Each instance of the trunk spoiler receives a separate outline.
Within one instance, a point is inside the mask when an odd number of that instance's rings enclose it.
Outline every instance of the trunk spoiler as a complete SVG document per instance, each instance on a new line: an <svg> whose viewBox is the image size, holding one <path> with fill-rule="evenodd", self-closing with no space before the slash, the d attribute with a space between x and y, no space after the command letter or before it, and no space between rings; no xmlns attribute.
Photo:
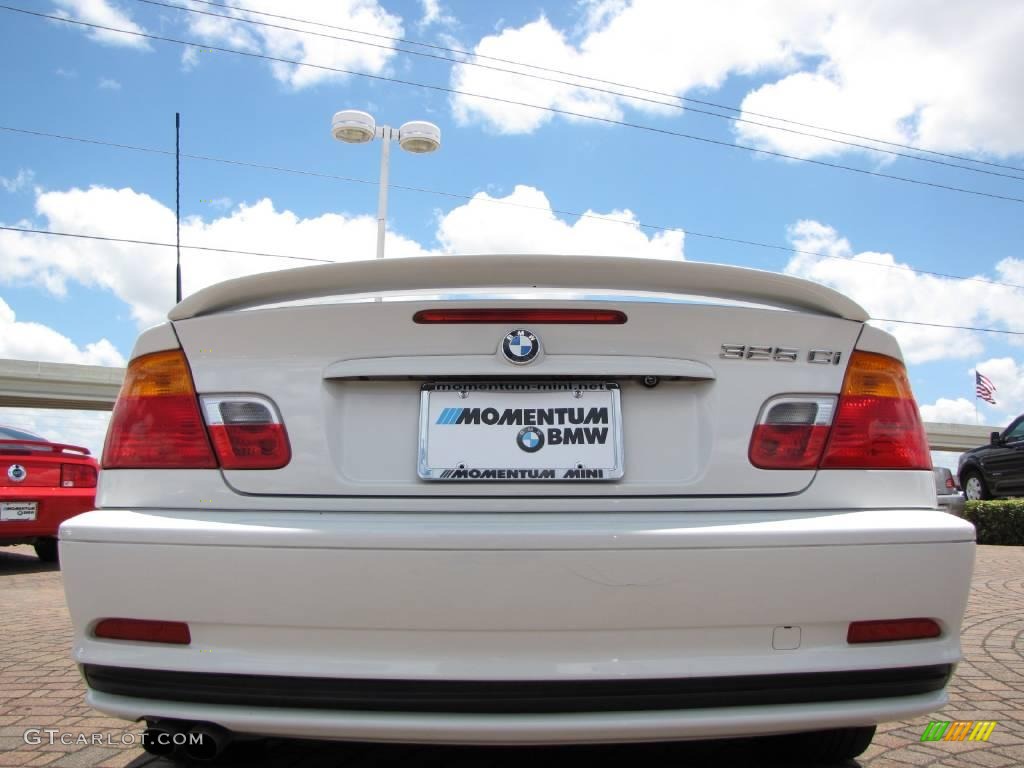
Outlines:
<svg viewBox="0 0 1024 768"><path fill-rule="evenodd" d="M694 262L622 257L538 255L438 256L354 261L263 273L224 281L194 293L172 308L167 316L172 322L219 312L288 301L331 296L431 290L442 292L503 288L563 289L587 292L614 291L689 295L750 302L862 322L870 317L860 305L830 288L802 279L761 270Z"/></svg>
<svg viewBox="0 0 1024 768"><path fill-rule="evenodd" d="M77 453L86 456L90 455L90 451L84 447L43 441L8 439L0 440L0 452L8 452L4 449L24 448L26 452L32 451L37 452L62 453Z"/></svg>

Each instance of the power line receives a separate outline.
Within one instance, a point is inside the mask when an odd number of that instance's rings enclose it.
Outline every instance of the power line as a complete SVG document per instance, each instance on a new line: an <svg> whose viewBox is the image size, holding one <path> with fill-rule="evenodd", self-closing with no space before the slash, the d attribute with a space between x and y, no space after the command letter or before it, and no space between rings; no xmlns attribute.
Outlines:
<svg viewBox="0 0 1024 768"><path fill-rule="evenodd" d="M177 247L175 243L171 243L75 233L0 225L0 230L12 231L23 233L56 236L141 245L173 248ZM189 245L179 245L183 249L278 258L326 263L338 263L330 260L290 255L264 253L241 250Z"/></svg>
<svg viewBox="0 0 1024 768"><path fill-rule="evenodd" d="M717 112L685 106L677 101L671 102L639 96L609 89L494 66L472 61L465 61L445 56L308 30L294 28L247 18L186 7L157 0L136 0L141 3L265 27L309 35L442 61L457 65L470 66L577 88L691 112L789 133L855 148L976 173L1005 178L1024 182L1024 177L1012 174L1002 173L912 154L824 136ZM316 26L319 22L295 19Z"/></svg>
<svg viewBox="0 0 1024 768"><path fill-rule="evenodd" d="M861 266L869 266L966 282L977 282L1020 290L1024 290L1024 285L998 281L976 276L966 276L875 262L858 261L821 252L801 249L779 244L744 239L720 234L703 232L689 229L684 226L668 226L613 218L597 214L533 205L511 201L405 185L389 184L388 188L392 190L432 195L455 199L507 206L535 211L596 220L662 232L682 232L687 236L810 256ZM279 172L378 187L378 181L246 161L185 153L183 158ZM0 125L0 131L11 132L156 154L175 155L171 151L94 139L45 132Z"/></svg>
<svg viewBox="0 0 1024 768"><path fill-rule="evenodd" d="M1004 195L875 171L817 159L805 158L774 151L632 122L597 116L554 107L550 107L484 94L479 94L441 86L290 59L249 51L245 51L147 33L133 31L36 12L0 4L0 9L85 27L138 37L211 50L296 66L301 66L446 93L459 95L538 110L628 128L786 159L880 178L982 197L1024 204L1024 198Z"/></svg>
<svg viewBox="0 0 1024 768"><path fill-rule="evenodd" d="M174 248L176 243L169 243L75 233L71 233L0 225L0 230L13 231L21 233L56 236L133 244ZM917 321L876 318L871 317L870 321L896 323L930 327L1024 336L1024 331L1020 331L938 324ZM289 255L264 253L230 249L182 245L181 248L245 255L251 255L329 263L339 263L334 261Z"/></svg>
<svg viewBox="0 0 1024 768"><path fill-rule="evenodd" d="M1024 331L1017 331L966 326L940 324L917 321L898 320L872 317L871 320L877 322L886 322L947 329L952 329L1013 335L1019 335L1024 336Z"/></svg>
<svg viewBox="0 0 1024 768"><path fill-rule="evenodd" d="M886 140L742 109L734 106L689 97L567 71L445 46L346 27L206 0L191 0L196 3L312 25L447 52L457 55L498 62L631 90L672 99L676 101L707 106L789 124L940 157L1010 170L1024 173L1024 168L1000 163L922 148L914 145ZM780 130L784 128L699 110L693 111ZM484 66L475 62L455 60L444 57L438 58L472 66ZM201 11L176 5L167 6L191 12L206 13ZM828 141L836 140L792 130L800 135L811 136ZM531 77L527 74L510 70L491 68L500 71ZM420 56L419 52L393 48L394 50ZM680 106L671 102L651 101L666 106ZM578 87L601 91L578 83L566 83ZM640 98L628 94L606 91L629 98ZM224 16L233 20L250 21L236 16ZM165 5L151 0L138 0L156 5ZM863 145L837 141L852 146L860 147ZM369 44L364 41L350 40L359 44ZM879 151L887 151L872 147L862 147ZM314 34L318 33L305 30L294 30ZM950 164L968 170L976 170L962 166ZM1007 174L1008 178L1024 179ZM893 153L905 157L916 156Z"/></svg>

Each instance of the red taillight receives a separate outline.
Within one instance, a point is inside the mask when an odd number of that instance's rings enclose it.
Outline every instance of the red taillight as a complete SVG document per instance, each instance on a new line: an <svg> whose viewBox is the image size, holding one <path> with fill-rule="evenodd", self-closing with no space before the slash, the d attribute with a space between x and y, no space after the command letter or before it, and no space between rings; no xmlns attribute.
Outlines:
<svg viewBox="0 0 1024 768"><path fill-rule="evenodd" d="M181 349L140 356L131 362L113 412L103 451L102 465L105 469L138 468L216 468L217 464L201 417L188 363Z"/></svg>
<svg viewBox="0 0 1024 768"><path fill-rule="evenodd" d="M96 468L90 465L82 464L65 464L61 463L61 487L76 487L87 488L96 487L97 481L97 472Z"/></svg>
<svg viewBox="0 0 1024 768"><path fill-rule="evenodd" d="M835 407L836 398L832 396L794 396L777 397L766 403L752 435L748 453L749 460L753 466L764 469L812 469L817 467L828 436L829 427Z"/></svg>
<svg viewBox="0 0 1024 768"><path fill-rule="evenodd" d="M628 320L626 314L617 310L583 309L496 309L454 308L450 309L420 310L414 314L413 321L418 324L479 324L483 323L504 324L623 324Z"/></svg>
<svg viewBox="0 0 1024 768"><path fill-rule="evenodd" d="M189 645L191 640L189 625L185 622L115 618L109 618L99 621L92 632L96 638Z"/></svg>
<svg viewBox="0 0 1024 768"><path fill-rule="evenodd" d="M923 618L908 618L904 619L863 621L851 622L848 628L847 640L849 644L885 642L933 638L941 636L941 627L935 620Z"/></svg>
<svg viewBox="0 0 1024 768"><path fill-rule="evenodd" d="M265 398L251 395L238 396L218 395L203 395L202 400L205 416L216 453L222 467L226 469L274 469L282 467L289 463L291 456L287 433L273 404Z"/></svg>
<svg viewBox="0 0 1024 768"><path fill-rule="evenodd" d="M951 475L946 477L945 483L945 487L950 490L956 490L956 485Z"/></svg>
<svg viewBox="0 0 1024 768"><path fill-rule="evenodd" d="M931 469L931 459L926 436L903 363L891 357L874 353L855 351L850 359L830 436L821 465L822 469Z"/></svg>

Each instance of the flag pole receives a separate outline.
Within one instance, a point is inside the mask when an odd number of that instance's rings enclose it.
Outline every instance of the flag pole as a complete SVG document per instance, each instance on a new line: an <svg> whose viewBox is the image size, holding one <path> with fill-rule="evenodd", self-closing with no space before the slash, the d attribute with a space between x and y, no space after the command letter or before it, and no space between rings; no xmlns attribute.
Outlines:
<svg viewBox="0 0 1024 768"><path fill-rule="evenodd" d="M977 389L977 384L978 378L977 380L978 373L975 368L974 374L975 372L976 386L975 405L976 421L976 425L980 425L980 419L977 402L978 398Z"/></svg>

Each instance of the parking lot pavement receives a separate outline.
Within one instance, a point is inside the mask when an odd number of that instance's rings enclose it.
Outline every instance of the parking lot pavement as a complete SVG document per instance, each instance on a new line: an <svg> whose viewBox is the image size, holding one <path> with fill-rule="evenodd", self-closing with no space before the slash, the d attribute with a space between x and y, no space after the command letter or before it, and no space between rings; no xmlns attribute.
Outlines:
<svg viewBox="0 0 1024 768"><path fill-rule="evenodd" d="M69 658L71 631L58 570L38 563L30 547L0 548L0 766L171 768L171 762L146 755L138 746L141 727L106 717L84 705L81 678ZM951 702L939 713L905 722L881 725L872 746L861 759L844 764L845 768L907 768L911 766L957 766L961 768L998 768L1024 765L1024 547L980 547L963 637L965 656L951 687ZM238 766L300 766L310 768L378 766L480 768L492 766L564 766L567 760L582 759L591 766L612 765L713 767L789 765L766 757L764 745L758 742L709 742L680 744L548 749L468 749L362 745L274 740L242 745L228 754L227 764ZM994 720L998 723L987 742L920 742L921 735L929 720Z"/></svg>

